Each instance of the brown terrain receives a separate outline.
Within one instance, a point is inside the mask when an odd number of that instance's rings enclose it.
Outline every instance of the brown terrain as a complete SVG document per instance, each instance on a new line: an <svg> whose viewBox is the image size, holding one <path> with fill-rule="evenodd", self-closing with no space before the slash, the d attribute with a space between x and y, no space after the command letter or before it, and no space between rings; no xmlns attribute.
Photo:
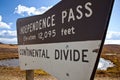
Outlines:
<svg viewBox="0 0 120 80"><path fill-rule="evenodd" d="M101 57L107 60L110 60L114 65L114 67L111 67L104 71L105 70L97 70L96 77L104 77L104 78L106 77L109 78L105 80L120 80L120 45L116 45L110 44L112 45L104 45L102 52ZM101 80L103 79L98 79Z"/></svg>
<svg viewBox="0 0 120 80"><path fill-rule="evenodd" d="M115 66L107 69L108 70L97 70L95 78L95 80L120 80L120 45L104 45L102 52L101 57L104 58L113 62ZM22 71L18 68L20 67L10 67L0 66L0 80L25 80L25 71ZM18 49L17 45L9 44L4 44L0 43L0 60L7 59L19 58L18 57ZM35 80L56 80L56 79L52 77L42 70L36 70L34 71L35 75Z"/></svg>
<svg viewBox="0 0 120 80"><path fill-rule="evenodd" d="M4 44L0 43L0 60L3 59L1 60L6 59L18 58L18 54L17 45L9 44Z"/></svg>

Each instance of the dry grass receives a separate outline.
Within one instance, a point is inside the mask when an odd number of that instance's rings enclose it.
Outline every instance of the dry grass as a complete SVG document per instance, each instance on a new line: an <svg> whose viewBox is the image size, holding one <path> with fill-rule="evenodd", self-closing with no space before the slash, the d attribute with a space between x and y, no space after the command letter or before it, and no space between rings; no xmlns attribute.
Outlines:
<svg viewBox="0 0 120 80"><path fill-rule="evenodd" d="M0 48L17 48L17 45L9 44L0 44Z"/></svg>
<svg viewBox="0 0 120 80"><path fill-rule="evenodd" d="M97 77L93 80L120 80L120 77L116 78L110 77Z"/></svg>
<svg viewBox="0 0 120 80"><path fill-rule="evenodd" d="M6 67L0 67L0 80L25 80L25 71L19 71L21 70L17 67L18 68Z"/></svg>
<svg viewBox="0 0 120 80"><path fill-rule="evenodd" d="M14 68L10 67L0 67L0 80L26 80L26 76L25 71L21 71L19 68L19 67ZM36 71L35 70L35 75L34 80L57 80L57 79L47 74L47 72L45 75L44 71L40 70ZM36 74L37 74L37 75L36 76Z"/></svg>
<svg viewBox="0 0 120 80"><path fill-rule="evenodd" d="M18 58L18 54L17 53L13 53L8 55L9 54L0 53L0 60L7 59L11 59Z"/></svg>

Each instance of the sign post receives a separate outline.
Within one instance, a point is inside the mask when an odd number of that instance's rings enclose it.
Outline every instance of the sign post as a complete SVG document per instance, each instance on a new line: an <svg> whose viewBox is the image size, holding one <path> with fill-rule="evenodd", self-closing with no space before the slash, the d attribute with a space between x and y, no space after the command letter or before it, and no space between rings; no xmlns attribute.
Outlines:
<svg viewBox="0 0 120 80"><path fill-rule="evenodd" d="M101 51L104 43L105 37L107 30L109 20L114 0L103 0L105 1L99 0L70 0L72 1L67 0L63 0L42 15L33 16L25 18L22 18L18 19L17 24L18 44L19 44L18 53L19 51L20 65L21 69L28 70L34 69L38 69L40 68L45 70L50 73L56 77L60 80L79 80L77 79L86 80L93 80L100 56Z"/></svg>
<svg viewBox="0 0 120 80"><path fill-rule="evenodd" d="M26 70L26 80L34 80L34 70Z"/></svg>

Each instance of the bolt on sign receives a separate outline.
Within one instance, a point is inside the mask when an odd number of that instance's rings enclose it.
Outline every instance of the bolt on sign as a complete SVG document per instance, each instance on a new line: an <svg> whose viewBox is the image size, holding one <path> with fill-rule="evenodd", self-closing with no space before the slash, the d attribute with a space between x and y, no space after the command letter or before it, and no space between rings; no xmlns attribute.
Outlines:
<svg viewBox="0 0 120 80"><path fill-rule="evenodd" d="M45 14L22 18L18 19L17 22L18 46L20 66L20 68L24 70L35 69L43 69L50 73L60 80L93 80L100 56L100 55L105 38L106 33L110 16L113 4L113 0L70 0L64 0L62 1L61 1L56 5L44 13Z"/></svg>

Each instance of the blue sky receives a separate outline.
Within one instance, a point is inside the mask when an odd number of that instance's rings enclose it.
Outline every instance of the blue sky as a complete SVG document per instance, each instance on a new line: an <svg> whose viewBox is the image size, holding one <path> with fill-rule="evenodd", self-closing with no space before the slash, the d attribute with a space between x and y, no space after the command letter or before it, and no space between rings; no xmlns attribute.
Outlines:
<svg viewBox="0 0 120 80"><path fill-rule="evenodd" d="M16 20L19 18L29 16L41 14L53 6L61 0L14 0L10 1L6 0L0 0L0 42L11 44L16 44L17 42L16 25ZM112 15L110 21L108 30L106 39L105 44L120 44L120 7L119 3L120 5L120 0L115 0L115 3L113 9Z"/></svg>

